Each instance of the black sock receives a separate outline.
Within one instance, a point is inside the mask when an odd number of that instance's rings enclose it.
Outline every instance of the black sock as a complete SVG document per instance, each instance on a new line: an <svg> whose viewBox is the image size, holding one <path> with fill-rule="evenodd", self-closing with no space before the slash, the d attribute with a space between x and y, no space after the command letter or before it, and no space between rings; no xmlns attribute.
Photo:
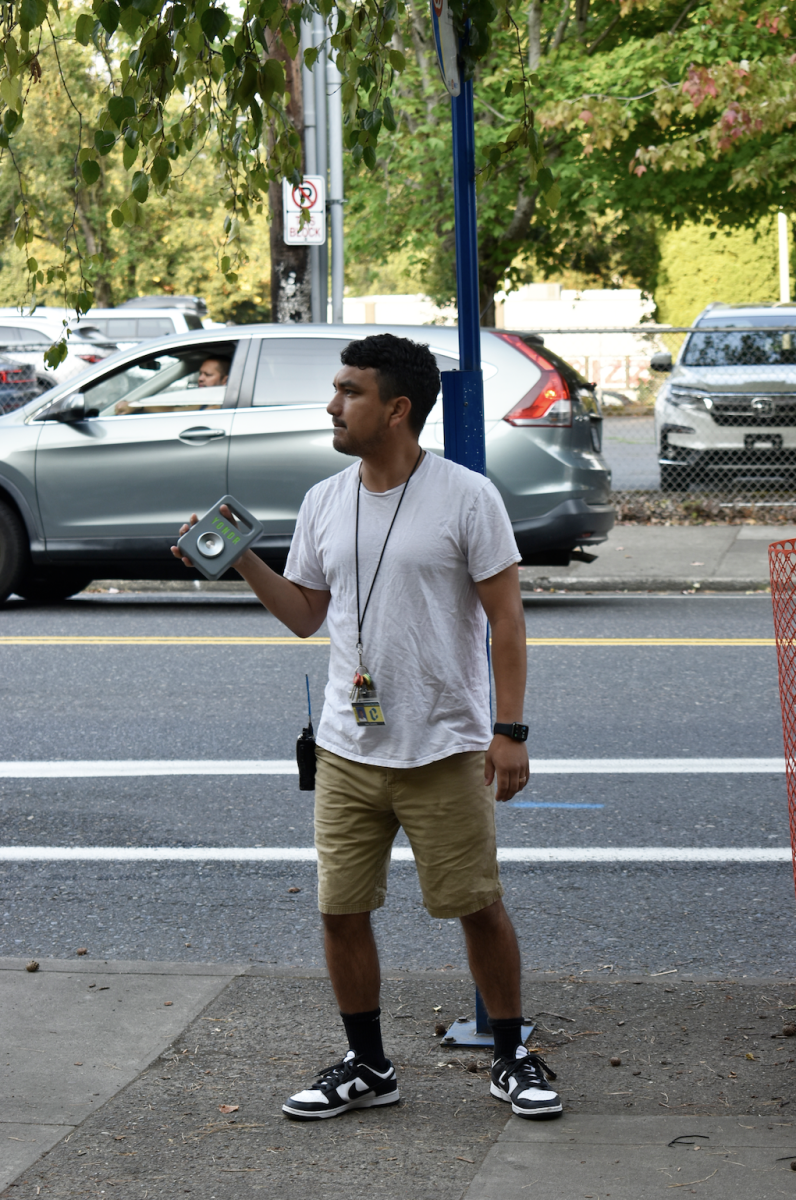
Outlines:
<svg viewBox="0 0 796 1200"><path fill-rule="evenodd" d="M350 1049L367 1064L379 1072L385 1072L389 1065L383 1050L380 1022L380 1008L370 1011L351 1014L341 1013Z"/></svg>
<svg viewBox="0 0 796 1200"><path fill-rule="evenodd" d="M494 1059L504 1058L514 1061L517 1048L522 1045L522 1016L514 1018L498 1019L489 1018L489 1024L493 1032L494 1044Z"/></svg>

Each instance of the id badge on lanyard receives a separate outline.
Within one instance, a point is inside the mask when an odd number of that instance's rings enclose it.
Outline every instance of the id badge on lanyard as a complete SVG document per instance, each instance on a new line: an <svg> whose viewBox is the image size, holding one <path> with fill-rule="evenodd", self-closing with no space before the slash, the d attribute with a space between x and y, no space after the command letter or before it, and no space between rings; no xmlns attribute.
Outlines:
<svg viewBox="0 0 796 1200"><path fill-rule="evenodd" d="M353 684L350 695L351 705L358 726L383 726L385 722L373 679L371 675L360 661L360 667L354 676Z"/></svg>

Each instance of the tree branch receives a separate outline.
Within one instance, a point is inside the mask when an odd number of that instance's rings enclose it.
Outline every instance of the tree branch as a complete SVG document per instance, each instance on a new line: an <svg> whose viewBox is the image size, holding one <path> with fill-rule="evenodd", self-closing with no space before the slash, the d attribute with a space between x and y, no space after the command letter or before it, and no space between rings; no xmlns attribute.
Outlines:
<svg viewBox="0 0 796 1200"><path fill-rule="evenodd" d="M587 55L591 55L614 28L620 20L621 15L619 12L613 19L590 45L587 49Z"/></svg>

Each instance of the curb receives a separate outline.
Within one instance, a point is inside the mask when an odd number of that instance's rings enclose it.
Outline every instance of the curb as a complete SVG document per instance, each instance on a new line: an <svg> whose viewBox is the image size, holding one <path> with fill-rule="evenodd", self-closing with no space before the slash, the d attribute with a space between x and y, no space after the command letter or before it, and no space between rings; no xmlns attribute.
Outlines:
<svg viewBox="0 0 796 1200"><path fill-rule="evenodd" d="M738 593L759 592L770 593L770 581L766 578L741 579L737 578L668 578L648 577L636 578L603 576L588 579L565 576L541 576L530 580L521 580L521 590L524 599L535 593L557 591L586 593L597 592L629 593L642 592L727 592Z"/></svg>

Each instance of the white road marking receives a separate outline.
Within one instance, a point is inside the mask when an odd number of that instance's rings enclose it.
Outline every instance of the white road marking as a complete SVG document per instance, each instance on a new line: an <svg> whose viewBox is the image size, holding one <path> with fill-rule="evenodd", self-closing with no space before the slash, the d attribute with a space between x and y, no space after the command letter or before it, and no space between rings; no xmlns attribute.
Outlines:
<svg viewBox="0 0 796 1200"><path fill-rule="evenodd" d="M99 847L10 846L0 848L0 861L11 862L47 861L166 862L315 862L317 857L315 849L310 847ZM498 859L503 862L552 863L739 863L782 864L791 862L791 849L783 847L610 847L562 848L508 847L498 848ZM393 862L412 862L414 856L408 847L396 847L392 852Z"/></svg>
<svg viewBox="0 0 796 1200"><path fill-rule="evenodd" d="M0 778L66 778L204 775L297 775L297 766L294 760L154 760L88 760L12 761L0 762ZM530 759L531 774L782 774L785 769L784 759L778 757L756 758L614 758Z"/></svg>
<svg viewBox="0 0 796 1200"><path fill-rule="evenodd" d="M0 762L0 778L65 778L209 775L297 775L299 770L294 760L75 760L55 761L16 761Z"/></svg>

